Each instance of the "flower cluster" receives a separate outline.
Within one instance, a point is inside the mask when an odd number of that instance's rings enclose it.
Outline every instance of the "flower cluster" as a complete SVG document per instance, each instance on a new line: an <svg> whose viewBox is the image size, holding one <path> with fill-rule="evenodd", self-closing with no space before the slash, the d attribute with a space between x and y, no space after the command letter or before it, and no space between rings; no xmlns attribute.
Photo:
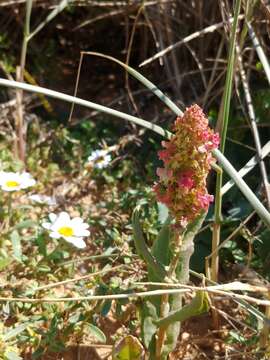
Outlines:
<svg viewBox="0 0 270 360"><path fill-rule="evenodd" d="M102 169L107 167L110 163L112 159L110 154L109 154L107 150L106 150L100 149L102 150L97 150L93 151L91 155L88 158L88 162L93 165L94 168Z"/></svg>
<svg viewBox="0 0 270 360"><path fill-rule="evenodd" d="M42 205L54 206L58 205L57 204L55 197L51 197L46 195L33 194L28 197L28 198L35 203Z"/></svg>
<svg viewBox="0 0 270 360"><path fill-rule="evenodd" d="M76 247L82 249L86 247L86 243L82 238L90 235L88 223L84 223L83 218L77 217L71 219L69 214L65 212L60 212L60 214L49 213L49 218L50 222L43 222L42 227L49 231L49 236L52 238L58 239L62 238ZM2 191L10 192L19 191L35 185L36 183L35 179L29 173L25 172L20 173L0 171L0 187ZM43 204L51 206L57 206L56 199L45 195L31 194L29 199L40 204Z"/></svg>
<svg viewBox="0 0 270 360"><path fill-rule="evenodd" d="M211 162L214 161L211 151L219 146L219 135L209 128L208 121L201 108L197 104L186 109L183 116L177 118L174 124L174 134L170 140L162 143L164 149L158 152L159 158L164 162L164 168L158 168L157 173L160 182L153 187L158 200L167 206L176 220L182 225L195 219L202 211L208 209L209 203L213 201L213 196L208 194L206 186L206 179L211 167Z"/></svg>
<svg viewBox="0 0 270 360"><path fill-rule="evenodd" d="M86 243L82 238L91 235L88 229L89 225L83 221L80 217L76 217L71 219L69 214L66 212L61 212L59 215L52 213L49 214L49 218L50 222L46 222L42 223L42 227L49 231L49 236L53 238L58 239L62 238L68 242L72 244L78 248L86 248Z"/></svg>
<svg viewBox="0 0 270 360"><path fill-rule="evenodd" d="M10 172L0 171L0 186L3 191L11 192L16 191L30 187L34 186L36 182L30 174L26 172L18 173Z"/></svg>

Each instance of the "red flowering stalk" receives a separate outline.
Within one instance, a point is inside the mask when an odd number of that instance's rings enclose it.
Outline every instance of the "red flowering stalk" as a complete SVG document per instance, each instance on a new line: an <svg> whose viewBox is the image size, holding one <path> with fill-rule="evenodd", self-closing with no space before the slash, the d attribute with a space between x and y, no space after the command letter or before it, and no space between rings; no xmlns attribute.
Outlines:
<svg viewBox="0 0 270 360"><path fill-rule="evenodd" d="M211 151L219 146L219 135L209 128L208 124L208 120L199 106L195 104L188 108L186 110L182 117L178 117L173 126L174 134L170 140L162 142L164 149L158 152L159 158L164 162L164 168L158 168L157 173L160 182L153 187L157 195L157 199L168 207L177 222L183 225L193 220L204 210L208 209L209 203L213 201L213 196L208 194L206 186L206 179L210 170L211 164L214 160Z"/></svg>

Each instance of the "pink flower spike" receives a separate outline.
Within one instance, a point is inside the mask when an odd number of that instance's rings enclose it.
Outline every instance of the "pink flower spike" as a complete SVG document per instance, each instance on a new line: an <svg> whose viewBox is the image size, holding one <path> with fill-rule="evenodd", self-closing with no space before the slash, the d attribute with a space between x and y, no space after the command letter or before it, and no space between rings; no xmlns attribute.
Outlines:
<svg viewBox="0 0 270 360"><path fill-rule="evenodd" d="M209 139L209 133L208 129L201 132L201 139L204 141L208 141Z"/></svg>
<svg viewBox="0 0 270 360"><path fill-rule="evenodd" d="M173 171L170 169L161 168L157 168L156 173L158 177L159 175L160 181L168 181L170 177L174 176L173 175Z"/></svg>
<svg viewBox="0 0 270 360"><path fill-rule="evenodd" d="M182 116L177 117L173 127L174 134L170 139L162 142L162 149L157 153L164 164L163 168L156 169L159 177L159 186L155 186L155 191L158 200L166 204L174 217L178 226L183 227L188 223L194 220L203 210L207 211L210 202L214 200L214 196L207 194L206 182L207 176L211 168L211 163L215 161L211 151L219 146L219 135L215 133L208 125L208 120L200 107L195 104L186 109Z"/></svg>
<svg viewBox="0 0 270 360"><path fill-rule="evenodd" d="M158 177L159 177L161 181L167 180L167 172L165 168L157 168L156 173Z"/></svg>
<svg viewBox="0 0 270 360"><path fill-rule="evenodd" d="M188 190L189 190L193 187L195 182L194 181L192 178L192 177L194 174L195 173L191 170L187 170L181 175L178 181L178 185L187 189Z"/></svg>
<svg viewBox="0 0 270 360"><path fill-rule="evenodd" d="M182 178L182 179L178 181L178 184L181 188L181 186L187 189L188 190L189 190L194 186L194 182L191 178L183 177Z"/></svg>
<svg viewBox="0 0 270 360"><path fill-rule="evenodd" d="M170 143L167 141L162 141L161 143L164 148L168 149L170 147Z"/></svg>
<svg viewBox="0 0 270 360"><path fill-rule="evenodd" d="M160 150L159 152L158 150L158 155L160 159L161 160L165 162L166 163L170 158L170 154L168 150Z"/></svg>
<svg viewBox="0 0 270 360"><path fill-rule="evenodd" d="M220 143L220 138L219 133L213 133L212 138L211 140L214 146L214 148L218 148L218 147Z"/></svg>
<svg viewBox="0 0 270 360"><path fill-rule="evenodd" d="M214 196L212 195L207 194L203 195L199 193L197 198L199 202L201 208L204 209L208 209L209 203L213 202L214 200Z"/></svg>

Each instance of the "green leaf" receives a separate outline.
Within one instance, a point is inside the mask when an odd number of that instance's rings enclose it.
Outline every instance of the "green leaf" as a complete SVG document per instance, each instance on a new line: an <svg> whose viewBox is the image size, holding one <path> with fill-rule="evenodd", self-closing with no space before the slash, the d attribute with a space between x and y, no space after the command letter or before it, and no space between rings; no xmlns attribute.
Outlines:
<svg viewBox="0 0 270 360"><path fill-rule="evenodd" d="M13 250L13 254L15 258L19 261L23 260L22 259L22 253L21 242L21 238L18 232L19 231L14 230L11 234L11 239Z"/></svg>
<svg viewBox="0 0 270 360"><path fill-rule="evenodd" d="M112 302L111 300L106 300L103 305L101 311L101 315L104 317L108 314L111 308Z"/></svg>
<svg viewBox="0 0 270 360"><path fill-rule="evenodd" d="M0 260L0 271L4 270L12 261L12 259L10 258L5 258L1 257Z"/></svg>
<svg viewBox="0 0 270 360"><path fill-rule="evenodd" d="M96 326L92 324L88 323L87 322L87 326L88 330L91 334L92 335L100 342L102 343L106 343L106 335Z"/></svg>
<svg viewBox="0 0 270 360"><path fill-rule="evenodd" d="M38 272L42 272L47 273L51 272L52 270L48 265L44 264L40 264L38 267Z"/></svg>
<svg viewBox="0 0 270 360"><path fill-rule="evenodd" d="M167 219L169 215L169 211L166 205L162 203L158 202L158 220L161 224L165 223L165 222Z"/></svg>
<svg viewBox="0 0 270 360"><path fill-rule="evenodd" d="M170 313L165 317L155 322L157 326L161 327L165 327L175 322L182 322L190 318L191 317L199 315L205 312L208 312L210 307L209 300L207 292L200 290L198 290L195 296L190 303L186 305L182 308L179 310L174 311Z"/></svg>
<svg viewBox="0 0 270 360"><path fill-rule="evenodd" d="M145 355L144 349L142 345L136 337L129 335L124 338L115 346L114 346L112 354L112 360L143 360L144 358L144 353Z"/></svg>
<svg viewBox="0 0 270 360"><path fill-rule="evenodd" d="M153 320L157 320L157 315L156 308L151 302L147 301L143 303L141 313L142 331L142 335L143 341L147 349L149 349L150 344L156 331L157 327L154 323Z"/></svg>
<svg viewBox="0 0 270 360"><path fill-rule="evenodd" d="M7 332L2 336L3 341L7 341L15 337L21 333L27 328L28 324L21 324L13 328Z"/></svg>
<svg viewBox="0 0 270 360"><path fill-rule="evenodd" d="M6 352L5 350L4 356L4 360L22 360L23 358L19 356L16 352L11 350L7 350Z"/></svg>
<svg viewBox="0 0 270 360"><path fill-rule="evenodd" d="M172 219L168 218L167 219L160 231L155 241L154 242L152 249L152 254L161 264L165 266L169 265L170 259L170 241L172 233L171 232L171 220Z"/></svg>
<svg viewBox="0 0 270 360"><path fill-rule="evenodd" d="M139 212L140 208L136 207L133 212L132 218L132 222L134 238L135 245L138 255L142 257L143 259L151 269L156 275L159 280L163 280L166 275L166 271L165 269L160 262L158 262L156 258L152 255L147 247L144 237L143 231L142 231L139 219Z"/></svg>
<svg viewBox="0 0 270 360"><path fill-rule="evenodd" d="M158 262L164 266L164 268L169 265L171 253L170 248L171 231L170 226L170 219L168 218L161 229L155 241L154 242L151 253ZM161 279L157 274L155 270L150 267L148 267L148 277L149 281L152 281L157 282L164 279L165 276Z"/></svg>
<svg viewBox="0 0 270 360"><path fill-rule="evenodd" d="M14 226L13 229L16 230L27 228L35 227L39 224L35 221L31 220L27 220L23 221Z"/></svg>

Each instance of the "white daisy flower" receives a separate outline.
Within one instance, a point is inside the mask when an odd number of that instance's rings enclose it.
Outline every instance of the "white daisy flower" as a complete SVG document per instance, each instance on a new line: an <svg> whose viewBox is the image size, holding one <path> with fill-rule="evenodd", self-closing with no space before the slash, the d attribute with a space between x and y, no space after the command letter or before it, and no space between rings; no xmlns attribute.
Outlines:
<svg viewBox="0 0 270 360"><path fill-rule="evenodd" d="M63 238L68 242L81 249L86 247L86 243L84 242L83 237L91 235L88 229L89 225L83 222L83 220L79 217L75 217L72 220L67 212L62 212L57 215L53 213L49 213L49 218L50 222L46 222L42 223L42 227L50 231L49 236L56 239Z"/></svg>
<svg viewBox="0 0 270 360"><path fill-rule="evenodd" d="M92 153L88 158L88 162L89 162L93 163L94 167L100 169L102 169L108 166L112 159L110 154L109 154L107 150L96 150L92 152Z"/></svg>
<svg viewBox="0 0 270 360"><path fill-rule="evenodd" d="M45 195L33 194L28 197L30 200L39 204L51 206L53 206L57 205L56 199L53 197L47 196Z"/></svg>
<svg viewBox="0 0 270 360"><path fill-rule="evenodd" d="M30 174L26 172L20 173L19 173L0 171L0 186L2 190L10 192L28 188L29 187L34 186L36 182Z"/></svg>

